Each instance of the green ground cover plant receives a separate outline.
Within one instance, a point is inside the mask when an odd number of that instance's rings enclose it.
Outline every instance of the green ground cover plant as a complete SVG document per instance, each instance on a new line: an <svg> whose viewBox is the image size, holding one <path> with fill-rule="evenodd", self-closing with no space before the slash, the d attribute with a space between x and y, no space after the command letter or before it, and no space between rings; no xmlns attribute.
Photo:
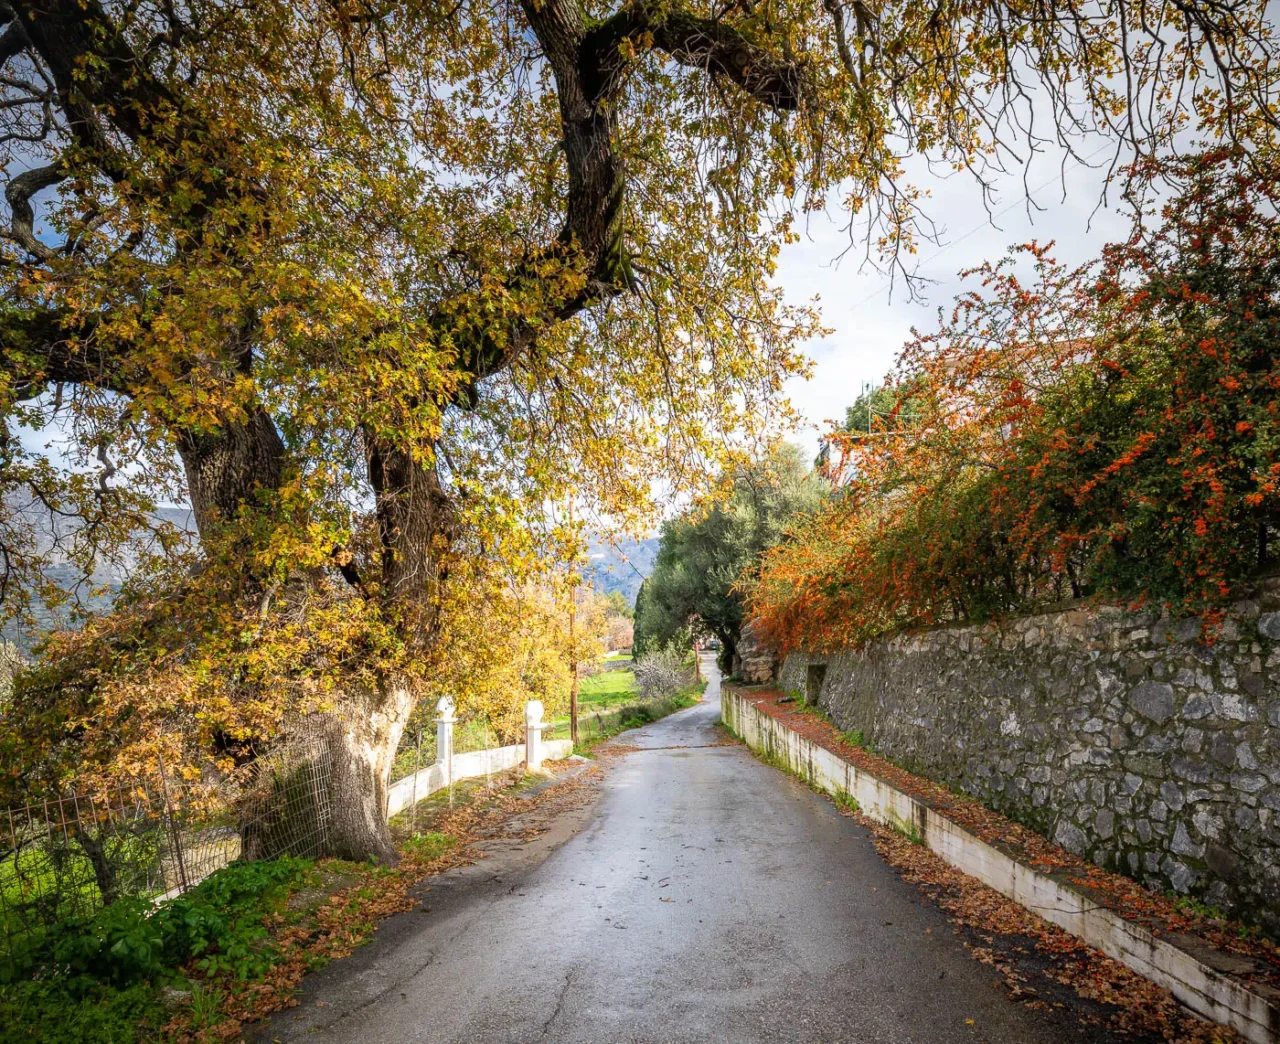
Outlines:
<svg viewBox="0 0 1280 1044"><path fill-rule="evenodd" d="M0 1041L104 1042L156 1039L168 1015L162 997L164 987L191 993L190 977L250 979L264 975L279 957L263 921L283 909L290 895L314 882L314 866L310 861L285 857L276 860L233 864L218 871L177 899L158 905L146 897L126 897L86 915L66 917L0 963Z"/></svg>

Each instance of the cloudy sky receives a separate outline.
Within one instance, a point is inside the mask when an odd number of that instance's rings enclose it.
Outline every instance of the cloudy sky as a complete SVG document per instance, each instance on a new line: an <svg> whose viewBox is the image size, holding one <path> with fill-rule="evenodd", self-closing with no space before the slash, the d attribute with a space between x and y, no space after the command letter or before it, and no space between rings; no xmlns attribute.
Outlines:
<svg viewBox="0 0 1280 1044"><path fill-rule="evenodd" d="M792 301L819 297L825 325L835 332L808 347L815 364L811 380L793 380L788 392L809 425L797 438L815 449L827 419L841 419L864 382L879 383L890 370L913 325L925 330L936 326L938 306L948 307L961 287L958 271L1003 256L1009 246L1035 239L1056 242L1056 257L1067 264L1095 258L1104 243L1123 237L1129 226L1112 193L1111 207L1098 208L1105 182L1102 170L1070 161L1064 177L1059 173L1059 157L1047 155L1036 158L1026 182L1041 209L1028 213L1022 179L1010 177L1001 183L993 220L983 209L981 193L971 176L960 174L944 179L920 170L915 183L931 193L926 208L931 218L945 230L939 244L921 244L918 273L934 282L924 290L922 301L910 301L900 281L891 294L888 276L860 265L857 250L841 262L834 261L848 242L838 215L812 218L803 241L785 250L778 272ZM1099 148L1097 141L1081 150L1086 157ZM1104 163L1110 154L1104 149L1091 163Z"/></svg>

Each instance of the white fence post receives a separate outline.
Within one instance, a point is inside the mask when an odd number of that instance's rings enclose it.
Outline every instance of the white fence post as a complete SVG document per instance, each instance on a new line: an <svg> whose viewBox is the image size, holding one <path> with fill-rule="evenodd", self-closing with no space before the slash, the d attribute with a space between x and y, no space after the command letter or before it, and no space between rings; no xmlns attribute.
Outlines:
<svg viewBox="0 0 1280 1044"><path fill-rule="evenodd" d="M526 746L526 770L531 772L540 770L542 761L541 736L543 729L543 706L541 701L535 699L527 702L525 706Z"/></svg>
<svg viewBox="0 0 1280 1044"><path fill-rule="evenodd" d="M445 784L451 784L453 775L453 728L455 721L455 702L450 696L444 696L437 702L437 762L441 765Z"/></svg>

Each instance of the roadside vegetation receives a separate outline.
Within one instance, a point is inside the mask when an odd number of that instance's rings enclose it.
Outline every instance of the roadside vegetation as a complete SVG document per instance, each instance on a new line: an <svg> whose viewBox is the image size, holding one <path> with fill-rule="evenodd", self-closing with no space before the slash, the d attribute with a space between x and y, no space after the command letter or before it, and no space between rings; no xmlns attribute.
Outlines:
<svg viewBox="0 0 1280 1044"><path fill-rule="evenodd" d="M189 994L173 1016L189 1034L279 997L309 965L348 950L433 859L434 840L398 843L382 805L390 778L419 764L441 698L457 705L459 747L518 741L526 699L558 718L587 664L632 647L636 699L601 679L597 739L687 704L699 689L684 673L690 641L716 636L729 667L751 611L780 648L853 642L892 628L1003 612L1067 592L1209 604L1270 561L1280 479L1276 429L1276 40L1259 4L1009 4L698 2L409 4L299 0L47 0L0 5L0 627L24 634L22 657L0 645L0 802L44 815L35 828L0 817L0 857L93 819L59 807L113 792L161 794L150 823L182 820L170 791L192 793L193 820L232 832L245 860L158 909L151 894L125 895L74 922L52 903L29 950L7 946L2 1030L25 1040L113 1039L159 1032L158 988ZM783 389L810 369L804 346L825 330L817 304L778 282L779 260L810 216L833 211L883 268L918 291L912 259L936 229L908 169L971 170L987 203L996 176L1028 165L1057 131L1070 150L1095 133L1121 142L1113 190L1131 196L1142 234L1075 274L1032 247L1033 282L994 262L939 332L909 346L890 392L903 425L832 440L830 497L784 440L796 420ZM580 585L586 517L639 533L692 502L664 531L661 560L632 611ZM308 850L250 851L249 805L325 827ZM1224 152L1151 167L1194 133ZM1181 194L1155 228L1147 187L1175 180ZM0 868L0 901L16 887Z"/></svg>
<svg viewBox="0 0 1280 1044"><path fill-rule="evenodd" d="M596 713L579 719L580 738L574 753L588 755L599 745L631 729L640 727L697 704L701 699L707 683L703 681L686 683L674 691L652 699L625 703L610 711Z"/></svg>
<svg viewBox="0 0 1280 1044"><path fill-rule="evenodd" d="M890 384L865 404L854 427L829 435L825 465L837 493L767 553L751 592L751 610L777 649L837 650L897 629L1014 614L1066 599L1095 598L1202 613L1211 639L1222 605L1276 565L1275 540L1280 528L1280 366L1274 348L1280 329L1280 236L1278 183L1257 158L1227 149L1136 168L1141 184L1175 190L1152 226L1104 250L1099 261L1070 269L1053 260L1052 245L1028 244L967 274L973 284L935 329L906 345Z"/></svg>
<svg viewBox="0 0 1280 1044"><path fill-rule="evenodd" d="M599 744L629 729L644 725L699 702L707 684L704 679L695 679L693 651L670 646L660 652L643 654L633 669L602 671L583 680L580 690L579 740L574 752L586 755ZM569 722L567 716L558 720L554 728L547 733L548 738L568 738Z"/></svg>
<svg viewBox="0 0 1280 1044"><path fill-rule="evenodd" d="M130 1044L241 1039L241 1024L285 1007L305 974L349 953L367 939L382 918L415 905L409 890L425 876L476 857L469 845L486 836L501 834L510 817L531 807L526 795L547 780L510 771L492 780L464 780L402 812L388 823L401 858L396 868L333 859L307 860L288 857L228 865L176 899L158 903L148 898L126 898L86 916L63 919L21 950L8 950L0 964L0 1041L5 1044Z"/></svg>
<svg viewBox="0 0 1280 1044"><path fill-rule="evenodd" d="M292 898L343 871L339 864L284 859L228 866L179 898L157 906L145 898L125 898L88 916L59 921L41 938L6 956L0 988L0 1039L102 1044L159 1038L179 1029L174 1018L196 1030L210 1028L227 983L262 980L288 956L278 933L268 930L267 922L304 932L317 911L309 904L290 904Z"/></svg>

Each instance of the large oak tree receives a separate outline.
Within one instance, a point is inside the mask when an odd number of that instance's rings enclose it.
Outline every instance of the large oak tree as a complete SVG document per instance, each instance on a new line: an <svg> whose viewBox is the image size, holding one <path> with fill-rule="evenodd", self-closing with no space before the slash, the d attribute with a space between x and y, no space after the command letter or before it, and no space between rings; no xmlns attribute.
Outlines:
<svg viewBox="0 0 1280 1044"><path fill-rule="evenodd" d="M333 753L334 852L393 857L381 814L392 754L437 659L484 621L480 597L500 570L519 572L566 536L545 509L572 494L622 523L645 515L655 480L681 489L786 418L780 392L817 317L785 303L771 280L776 257L807 212L838 207L874 260L901 268L922 228L920 198L902 175L906 156L922 154L983 180L1054 138L1109 132L1123 155L1169 148L1188 123L1267 148L1273 131L1273 42L1258 3L744 0L729 2L284 0L37 0L0 7L0 129L9 217L3 240L0 592L6 612L21 615L36 596L55 597L47 545L29 536L32 508L64 519L56 555L87 573L107 557L125 556L136 574L113 613L53 642L7 712L13 764L54 785L70 772L145 773L158 753L194 772L224 771L301 728L320 736ZM191 545L154 523L153 506L189 502L199 535ZM63 440L42 450L40 430Z"/></svg>

